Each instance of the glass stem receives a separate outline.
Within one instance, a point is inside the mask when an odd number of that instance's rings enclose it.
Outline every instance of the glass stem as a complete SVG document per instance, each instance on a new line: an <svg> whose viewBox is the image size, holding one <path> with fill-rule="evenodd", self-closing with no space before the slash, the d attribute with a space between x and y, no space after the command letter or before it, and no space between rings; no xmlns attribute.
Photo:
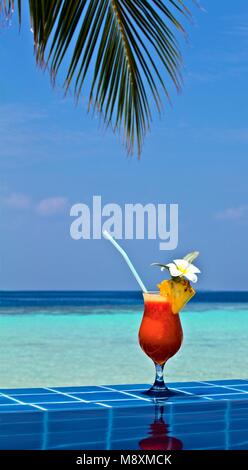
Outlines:
<svg viewBox="0 0 248 470"><path fill-rule="evenodd" d="M168 387L165 386L163 373L165 364L161 364L155 363L156 374L155 381L153 387L155 389L160 390L164 390Z"/></svg>

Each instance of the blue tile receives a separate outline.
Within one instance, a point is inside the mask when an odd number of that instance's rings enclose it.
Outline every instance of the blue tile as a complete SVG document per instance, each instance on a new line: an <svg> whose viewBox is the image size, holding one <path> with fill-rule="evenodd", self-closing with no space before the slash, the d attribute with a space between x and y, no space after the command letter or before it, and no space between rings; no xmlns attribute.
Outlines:
<svg viewBox="0 0 248 470"><path fill-rule="evenodd" d="M136 390L139 391L139 390L144 391L150 388L151 386L151 384L123 384L118 385L108 385L105 387L113 388L114 390L129 391L131 392Z"/></svg>
<svg viewBox="0 0 248 470"><path fill-rule="evenodd" d="M231 420L229 428L231 432L232 431L245 430L246 432L247 437L248 435L248 419L244 417L242 419L241 417L238 419L233 419Z"/></svg>
<svg viewBox="0 0 248 470"><path fill-rule="evenodd" d="M242 393L247 387L247 381L235 381L236 386L244 389L240 393L220 387L227 381L215 381L212 385L195 382L169 384L183 392L169 398L155 408L154 400L149 399L142 394L142 390L147 389L149 384L138 384L110 386L115 391L108 391L98 386L88 387L58 387L57 390L74 396L75 400L64 395L44 389L11 389L11 395L25 402L25 405L16 404L0 395L1 398L8 401L0 405L0 448L13 449L37 449L41 448L60 449L119 449L138 450L142 442L151 437L154 427L154 420L163 416L163 421L159 421L162 442L172 438L180 440L183 449L204 449L247 448L248 422L248 394ZM34 408L27 403L36 403L47 410L43 412ZM140 398L134 398L120 392L129 391ZM89 403L79 402L76 397L89 400ZM209 395L212 399L208 400L200 395ZM229 387L234 386L234 381L229 381ZM101 406L98 402L112 407ZM186 394L187 390L194 395ZM146 397L149 401L140 399Z"/></svg>
<svg viewBox="0 0 248 470"><path fill-rule="evenodd" d="M231 401L238 400L247 401L248 404L248 398L247 394L237 393L232 392L232 394L222 395L218 395L214 397L216 401L217 400L227 400Z"/></svg>
<svg viewBox="0 0 248 470"><path fill-rule="evenodd" d="M22 388L18 389L0 389L0 393L4 393L3 394L12 396L13 395L17 395L30 394L35 395L33 394L47 393L46 389L42 388Z"/></svg>
<svg viewBox="0 0 248 470"><path fill-rule="evenodd" d="M183 450L192 450L215 449L226 449L226 434L224 430L221 432L206 432L200 433L202 432L196 433L179 433L175 436L183 443Z"/></svg>
<svg viewBox="0 0 248 470"><path fill-rule="evenodd" d="M32 420L28 422L19 422L4 423L0 423L0 436L16 434L18 435L25 434L34 434L43 433L44 429L44 425L43 420L39 422L33 422Z"/></svg>
<svg viewBox="0 0 248 470"><path fill-rule="evenodd" d="M121 416L119 413L115 415L116 409L113 410L114 414L112 421L114 432L114 437L116 434L116 432L123 429L127 431L133 428L138 429L149 429L150 425L154 420L154 410L150 409L148 414L144 413L144 408L135 408L136 416L125 416L124 412ZM166 420L167 424L169 424L170 419L169 416ZM125 408L121 411L127 411ZM139 409L141 411L139 414Z"/></svg>
<svg viewBox="0 0 248 470"><path fill-rule="evenodd" d="M88 418L77 419L75 416L70 419L66 419L61 421L48 420L48 425L49 433L55 433L64 432L62 433L80 432L78 431L89 433L93 432L94 433L101 431L106 431L109 423L109 416L107 412L103 413L105 414L99 415L94 419L89 416Z"/></svg>
<svg viewBox="0 0 248 470"><path fill-rule="evenodd" d="M132 397L129 396L117 391L116 392L106 391L99 391L101 392L89 393L84 393L82 394L78 393L74 393L73 396L88 401L94 402L101 401L122 400L130 400Z"/></svg>
<svg viewBox="0 0 248 470"><path fill-rule="evenodd" d="M208 385L208 387L201 386L199 387L192 387L188 388L182 387L180 389L181 392L184 392L188 394L195 395L202 395L207 394L207 390L211 390L211 389ZM175 389L171 387L171 390L180 390L175 388ZM213 389L216 387L212 387Z"/></svg>
<svg viewBox="0 0 248 470"><path fill-rule="evenodd" d="M242 443L238 444L237 443L232 445L233 444L230 444L229 449L230 450L246 450L248 449L248 445L247 441L243 441Z"/></svg>
<svg viewBox="0 0 248 470"><path fill-rule="evenodd" d="M55 450L78 450L82 451L83 447L83 443L81 442L80 442L72 444L59 446L61 445L54 446L49 449ZM106 441L105 441L103 442L102 442L87 444L87 451L94 450L105 450L107 449L106 445ZM47 448L48 450L49 448L49 447Z"/></svg>
<svg viewBox="0 0 248 470"><path fill-rule="evenodd" d="M21 401L24 403L40 404L60 402L70 402L74 401L73 397L68 397L64 395L53 393L48 393L50 394L34 395L23 395ZM13 397L14 399L14 394Z"/></svg>
<svg viewBox="0 0 248 470"><path fill-rule="evenodd" d="M239 402L235 401L231 402L230 405L230 413L232 413L232 411L236 411L238 408L242 408L242 410L245 414L246 411L248 411L248 401L247 396L246 394L242 394L238 392L234 392L236 395L239 394L239 396L242 396L246 399L244 400Z"/></svg>
<svg viewBox="0 0 248 470"><path fill-rule="evenodd" d="M248 448L248 429L244 430L232 431L229 433L230 444L231 446L243 444L245 443L246 445L247 450Z"/></svg>
<svg viewBox="0 0 248 470"><path fill-rule="evenodd" d="M69 394L73 393L84 392L94 392L102 390L103 389L99 386L78 386L70 387L66 386L68 387L50 387L54 390Z"/></svg>
<svg viewBox="0 0 248 470"><path fill-rule="evenodd" d="M96 426L96 421L99 422L107 416L109 412L109 408L93 404L83 404L78 402L70 404L70 409L68 403L66 408L58 407L56 405L55 409L52 405L45 405L48 410L48 417L49 425L56 422L63 425L63 422L71 422L77 420L81 422L83 427L85 421L85 425L89 425L90 420L92 426Z"/></svg>
<svg viewBox="0 0 248 470"><path fill-rule="evenodd" d="M31 434L27 435L13 435L11 439L10 436L0 436L0 449L3 450L37 450L42 448L43 442L43 436L40 434Z"/></svg>
<svg viewBox="0 0 248 470"><path fill-rule="evenodd" d="M219 385L229 386L237 384L248 384L248 380L244 379L227 379L225 380L211 380L207 381L209 385L210 384Z"/></svg>
<svg viewBox="0 0 248 470"><path fill-rule="evenodd" d="M246 400L234 400L230 402L229 401L230 409L229 414L229 418L231 421L231 422L236 419L244 419L248 420L248 401Z"/></svg>
<svg viewBox="0 0 248 470"><path fill-rule="evenodd" d="M173 403L177 404L180 403L184 404L191 403L200 402L204 402L205 400L205 398L199 396L187 395L183 395L179 396L173 396L168 398L167 402L168 404Z"/></svg>
<svg viewBox="0 0 248 470"><path fill-rule="evenodd" d="M190 419L188 422L179 424L173 424L172 428L175 435L185 433L191 434L194 433L199 433L199 428L201 433L216 432L220 431L221 433L225 427L226 423L224 417L223 415L221 420L213 420L203 421L199 420L194 422L190 422Z"/></svg>
<svg viewBox="0 0 248 470"><path fill-rule="evenodd" d="M74 443L80 443L85 449L88 443L96 443L101 442L105 440L106 441L108 431L107 426L103 429L89 429L91 430L84 429L76 431L70 431L70 433L66 432L55 432L47 434L47 448L54 448L57 446L70 445Z"/></svg>
<svg viewBox="0 0 248 470"><path fill-rule="evenodd" d="M175 420L176 424L188 426L187 425L193 425L197 424L200 428L200 423L206 423L219 421L223 422L226 418L226 406L222 407L222 409L214 409L208 406L206 410L201 410L195 409L195 405L189 412L182 410L182 413L174 413ZM216 402L221 404L222 406L224 402Z"/></svg>
<svg viewBox="0 0 248 470"><path fill-rule="evenodd" d="M154 418L154 403L148 402L143 401L143 402L137 400L133 400L132 402L133 406L126 407L114 407L113 414L112 418L114 423L118 420L123 420L123 418L129 420L129 423L135 422L139 422L141 418L142 419L150 418L151 423ZM164 413L171 413L171 405L164 405ZM124 404L127 402L123 402Z"/></svg>
<svg viewBox="0 0 248 470"><path fill-rule="evenodd" d="M184 389L194 387L200 387L204 386L204 383L200 382L169 382L171 383L167 383L168 388L172 387L180 389Z"/></svg>
<svg viewBox="0 0 248 470"><path fill-rule="evenodd" d="M75 401L76 402L58 403L49 403L43 406L47 409L45 410L57 410L55 411L62 410L60 411L78 410L82 409L83 410L90 409L94 410L95 409L99 409L100 407L101 406L94 403L86 403Z"/></svg>
<svg viewBox="0 0 248 470"><path fill-rule="evenodd" d="M145 428L141 427L126 428L123 426L122 428L116 429L115 430L114 435L112 435L112 442L123 440L127 441L128 440L140 440L144 438L144 429ZM149 434L149 426L147 430Z"/></svg>
<svg viewBox="0 0 248 470"><path fill-rule="evenodd" d="M0 412L0 425L8 423L20 423L31 422L35 423L43 420L43 411L28 405L16 405L12 406L6 405L3 406L4 412Z"/></svg>
<svg viewBox="0 0 248 470"><path fill-rule="evenodd" d="M177 403L178 402L173 403L173 413L177 415L178 413L183 414L199 413L204 412L208 412L216 410L220 411L222 410L226 412L227 405L226 401L217 401L202 399L203 400L196 401L189 403L183 403L185 402Z"/></svg>
<svg viewBox="0 0 248 470"><path fill-rule="evenodd" d="M135 440L121 440L119 441L112 441L111 445L111 449L114 450L135 450L139 449L139 441Z"/></svg>
<svg viewBox="0 0 248 470"><path fill-rule="evenodd" d="M5 413L8 412L18 413L29 412L34 410L35 409L28 405L15 404L13 401L11 405L2 405L0 408L0 416Z"/></svg>
<svg viewBox="0 0 248 470"><path fill-rule="evenodd" d="M234 386L234 385L231 386L230 384L229 387L231 387L235 389L236 391L247 392L248 395L248 384L242 385L237 384L237 385Z"/></svg>
<svg viewBox="0 0 248 470"><path fill-rule="evenodd" d="M10 404L12 403L13 405L14 401L8 398L1 396L0 397L0 412L1 410L1 405Z"/></svg>
<svg viewBox="0 0 248 470"><path fill-rule="evenodd" d="M146 402L142 400L136 399L133 399L129 400L118 400L110 402L106 402L102 401L99 403L105 403L112 407L113 408L130 408L138 406L153 406L152 402Z"/></svg>
<svg viewBox="0 0 248 470"><path fill-rule="evenodd" d="M205 394L203 393L195 393L197 394L191 393L187 393L185 392L187 391L183 390L179 392L175 391L175 395L171 394L173 395L167 399L170 401L171 400L180 402L182 401L186 402L186 401L191 399L196 400L194 399L205 401ZM174 392L174 389L171 389L172 392Z"/></svg>
<svg viewBox="0 0 248 470"><path fill-rule="evenodd" d="M189 391L195 395L201 395L208 396L222 394L220 395L232 394L233 392L234 391L225 388L214 386L211 386L207 387L201 387L192 389ZM185 389L186 391L188 390L186 389Z"/></svg>

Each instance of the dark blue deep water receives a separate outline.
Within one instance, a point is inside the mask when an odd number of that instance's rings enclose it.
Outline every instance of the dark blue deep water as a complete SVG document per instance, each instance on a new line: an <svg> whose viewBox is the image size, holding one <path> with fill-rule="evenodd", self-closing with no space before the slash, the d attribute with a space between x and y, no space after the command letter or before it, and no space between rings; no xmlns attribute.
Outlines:
<svg viewBox="0 0 248 470"><path fill-rule="evenodd" d="M83 306L126 305L138 305L142 304L142 293L138 291L6 291L0 293L0 307L39 307L70 306ZM248 292L214 291L206 292L197 292L197 295L190 301L194 303L248 303Z"/></svg>

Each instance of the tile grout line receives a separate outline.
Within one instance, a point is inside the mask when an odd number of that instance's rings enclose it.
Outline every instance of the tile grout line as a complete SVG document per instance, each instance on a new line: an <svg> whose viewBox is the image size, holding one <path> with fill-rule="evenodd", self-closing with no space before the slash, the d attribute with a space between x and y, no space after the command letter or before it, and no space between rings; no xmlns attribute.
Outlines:
<svg viewBox="0 0 248 470"><path fill-rule="evenodd" d="M45 387L45 390L47 390L55 393L56 394L68 397L68 398L72 398L73 400L85 403L89 403L89 401L84 400L73 396L73 395L62 392L56 390L51 388Z"/></svg>
<svg viewBox="0 0 248 470"><path fill-rule="evenodd" d="M97 402L95 402L93 403L101 406L111 409L113 408L109 405L104 403ZM94 402L92 402L90 402L92 403Z"/></svg>
<svg viewBox="0 0 248 470"><path fill-rule="evenodd" d="M108 400L109 399L104 400L106 399L103 399L104 404L106 402L117 402L121 401L126 402L131 402L137 400L137 397L133 397L129 399L130 400L124 398L110 399ZM94 401L89 401L91 402L87 402L90 403L97 403Z"/></svg>
<svg viewBox="0 0 248 470"><path fill-rule="evenodd" d="M205 399L213 401L213 399L207 396L203 395L194 395L196 394L189 392L184 391L186 390L182 390L174 388L170 388L170 390L174 390L179 392L184 393L193 397L196 396L194 397L198 397L200 396L201 398L205 398Z"/></svg>
<svg viewBox="0 0 248 470"><path fill-rule="evenodd" d="M48 424L49 424L48 417L48 411L45 411L44 415L43 424L43 435L42 446L42 450L46 450L47 449L48 437L49 433L49 429Z"/></svg>
<svg viewBox="0 0 248 470"><path fill-rule="evenodd" d="M214 384L207 382L201 382L210 385L214 388L219 387L224 389L238 392L238 394L243 394L247 395L248 393L248 391L243 391L235 387L227 386L229 385L222 385ZM214 396L218 395L222 395L222 394L214 394L216 395ZM224 393L223 394L224 395L229 395Z"/></svg>
<svg viewBox="0 0 248 470"><path fill-rule="evenodd" d="M111 450L111 441L113 429L113 409L112 407L109 411L108 416L108 425L106 439L106 450Z"/></svg>
<svg viewBox="0 0 248 470"><path fill-rule="evenodd" d="M93 394L98 393L102 391L101 388L106 387L108 386L98 386L100 390L88 391L72 391L68 393L72 394L76 393L81 395L88 394ZM118 392L122 392L120 391L127 392L142 392L146 389L140 389L126 390L112 389L110 388L112 387L107 387L111 389L106 390L105 391L110 393L111 392L113 391ZM57 391L55 388L54 391ZM42 393L38 394L41 395L42 395ZM68 387L69 389L71 388L69 387ZM14 395L17 396L17 395L18 394ZM22 395L24 395L23 393Z"/></svg>
<svg viewBox="0 0 248 470"><path fill-rule="evenodd" d="M102 388L109 391L118 392L118 393L133 397L137 399L149 402L152 402L152 400L147 398L144 398L134 394L128 392L117 390L113 388L105 386L99 386Z"/></svg>
<svg viewBox="0 0 248 470"><path fill-rule="evenodd" d="M73 399L74 400L78 402L90 404L90 403L95 404L99 406L110 408L112 408L108 405L105 405L97 402L89 401L84 400L74 396L73 395L64 393L48 387L45 387L45 390L47 390L51 391L60 395L66 396Z"/></svg>
<svg viewBox="0 0 248 470"><path fill-rule="evenodd" d="M28 406L33 407L40 410L45 411L46 411L46 409L38 405L34 404L26 403L12 397L5 394L1 394L1 396L2 396L15 402L15 403Z"/></svg>
<svg viewBox="0 0 248 470"><path fill-rule="evenodd" d="M230 434L229 436L230 428L230 401L227 401L226 404L226 415L225 424L226 422L225 431L225 438L226 450L229 450L230 440Z"/></svg>
<svg viewBox="0 0 248 470"><path fill-rule="evenodd" d="M223 388L227 390L237 391L238 392L242 394L248 394L248 391L243 391L235 387L223 386L225 385L221 386L221 388Z"/></svg>

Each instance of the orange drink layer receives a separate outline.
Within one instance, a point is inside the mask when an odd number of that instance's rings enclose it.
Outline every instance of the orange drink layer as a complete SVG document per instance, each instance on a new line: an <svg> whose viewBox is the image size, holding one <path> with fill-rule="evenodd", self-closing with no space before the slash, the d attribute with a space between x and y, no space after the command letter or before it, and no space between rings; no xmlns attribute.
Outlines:
<svg viewBox="0 0 248 470"><path fill-rule="evenodd" d="M183 333L179 315L172 312L172 305L167 296L162 296L158 293L144 293L144 312L142 321L139 332L139 343L144 352L156 363L162 365L170 358L177 353L181 346L183 338Z"/></svg>

